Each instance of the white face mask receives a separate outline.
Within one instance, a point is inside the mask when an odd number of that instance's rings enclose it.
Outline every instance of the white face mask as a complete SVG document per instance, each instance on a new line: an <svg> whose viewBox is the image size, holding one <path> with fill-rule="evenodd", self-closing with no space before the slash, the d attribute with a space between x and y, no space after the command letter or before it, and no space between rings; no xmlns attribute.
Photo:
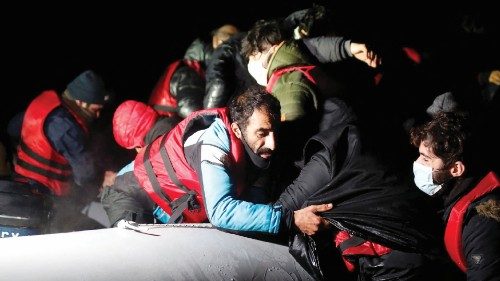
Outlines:
<svg viewBox="0 0 500 281"><path fill-rule="evenodd" d="M433 172L431 167L428 167L415 161L413 164L414 181L417 187L422 191L429 195L433 195L441 189L443 185L438 185L434 183L433 178Z"/></svg>
<svg viewBox="0 0 500 281"><path fill-rule="evenodd" d="M267 69L266 69L262 66L262 62L259 60L250 60L247 67L249 72L259 85L266 86L267 84Z"/></svg>

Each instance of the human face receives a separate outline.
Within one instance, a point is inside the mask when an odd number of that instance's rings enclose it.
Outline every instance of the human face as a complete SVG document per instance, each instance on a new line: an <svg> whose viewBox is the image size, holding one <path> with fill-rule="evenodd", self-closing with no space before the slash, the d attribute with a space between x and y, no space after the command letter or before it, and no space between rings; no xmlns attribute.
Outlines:
<svg viewBox="0 0 500 281"><path fill-rule="evenodd" d="M443 168L444 164L443 160L437 157L432 151L431 147L424 141L420 143L419 148L419 156L416 161L421 164L425 166L430 167L434 170L438 170Z"/></svg>
<svg viewBox="0 0 500 281"><path fill-rule="evenodd" d="M239 131L237 135L241 140L246 142L253 152L258 155L264 159L269 160L274 152L276 147L275 125L268 115L263 110L255 109L253 113L250 117L246 128L244 132Z"/></svg>
<svg viewBox="0 0 500 281"><path fill-rule="evenodd" d="M269 48L267 51L257 52L249 56L249 61L259 61L261 67L267 70L269 63L272 53L272 49L274 48Z"/></svg>
<svg viewBox="0 0 500 281"><path fill-rule="evenodd" d="M103 108L103 105L97 104L90 104L82 101L81 106L85 112L86 111L88 114L88 115L95 119L99 118L101 112Z"/></svg>
<svg viewBox="0 0 500 281"><path fill-rule="evenodd" d="M451 171L445 167L445 164L443 160L435 155L432 150L430 146L427 142L424 141L419 144L419 152L420 156L415 161L421 164L432 169L432 175L433 181L437 184L441 184L448 180L451 176Z"/></svg>
<svg viewBox="0 0 500 281"><path fill-rule="evenodd" d="M271 48L265 53L259 52L249 57L249 61L247 66L248 70L252 77L256 80L259 85L266 86L267 84L267 79L269 60L271 57Z"/></svg>

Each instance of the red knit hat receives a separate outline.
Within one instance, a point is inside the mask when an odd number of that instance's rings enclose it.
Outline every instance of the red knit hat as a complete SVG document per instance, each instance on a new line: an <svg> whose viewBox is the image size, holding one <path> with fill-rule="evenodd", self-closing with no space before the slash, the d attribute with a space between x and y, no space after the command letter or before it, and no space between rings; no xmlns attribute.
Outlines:
<svg viewBox="0 0 500 281"><path fill-rule="evenodd" d="M116 141L119 145L125 148L130 149L138 147L144 147L145 145L144 139L149 130L153 127L159 116L157 112L151 107L144 103L132 100L127 100L118 106L113 117L113 134Z"/></svg>

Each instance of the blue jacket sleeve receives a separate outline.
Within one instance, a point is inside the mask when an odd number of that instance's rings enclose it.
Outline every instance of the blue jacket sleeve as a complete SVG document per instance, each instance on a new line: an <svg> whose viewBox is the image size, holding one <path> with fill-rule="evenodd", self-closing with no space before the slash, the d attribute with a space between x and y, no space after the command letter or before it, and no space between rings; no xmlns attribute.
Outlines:
<svg viewBox="0 0 500 281"><path fill-rule="evenodd" d="M118 172L116 176L120 176L123 175L128 172L133 172L134 165L134 161L131 162L125 166Z"/></svg>
<svg viewBox="0 0 500 281"><path fill-rule="evenodd" d="M72 169L75 183L81 186L90 183L94 183L96 176L95 166L93 162L91 154L87 150L85 145L86 137L83 131L76 122L71 115L62 108L57 109L48 116L44 126L45 133L52 146L67 159Z"/></svg>
<svg viewBox="0 0 500 281"><path fill-rule="evenodd" d="M274 234L278 233L281 219L281 208L271 206L273 205L257 204L240 200L236 196L236 187L235 182L230 173L228 157L230 151L228 134L221 120L217 119L205 132L200 139L203 143L201 146L201 173L200 178L203 189L208 218L214 226L224 229L236 231L245 231L269 233Z"/></svg>

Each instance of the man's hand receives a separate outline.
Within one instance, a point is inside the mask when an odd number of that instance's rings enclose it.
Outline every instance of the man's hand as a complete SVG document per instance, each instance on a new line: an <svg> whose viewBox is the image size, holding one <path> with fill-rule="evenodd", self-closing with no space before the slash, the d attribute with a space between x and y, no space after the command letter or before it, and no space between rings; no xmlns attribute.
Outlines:
<svg viewBox="0 0 500 281"><path fill-rule="evenodd" d="M489 83L495 84L496 85L500 85L500 70L492 70L490 74L488 79Z"/></svg>
<svg viewBox="0 0 500 281"><path fill-rule="evenodd" d="M375 53L371 50L368 49L365 44L351 42L350 49L351 47L351 52L355 58L356 58L361 61L366 63L370 67L374 68L380 65L381 63L381 58Z"/></svg>
<svg viewBox="0 0 500 281"><path fill-rule="evenodd" d="M102 184L102 187L111 186L114 184L116 176L117 173L113 171L108 171L110 170L106 171L105 170L104 177Z"/></svg>
<svg viewBox="0 0 500 281"><path fill-rule="evenodd" d="M316 213L325 211L330 210L334 205L330 203L331 204L312 205L296 211L294 211L294 223L304 234L311 235L315 234L320 228L326 228L330 223L316 214Z"/></svg>

